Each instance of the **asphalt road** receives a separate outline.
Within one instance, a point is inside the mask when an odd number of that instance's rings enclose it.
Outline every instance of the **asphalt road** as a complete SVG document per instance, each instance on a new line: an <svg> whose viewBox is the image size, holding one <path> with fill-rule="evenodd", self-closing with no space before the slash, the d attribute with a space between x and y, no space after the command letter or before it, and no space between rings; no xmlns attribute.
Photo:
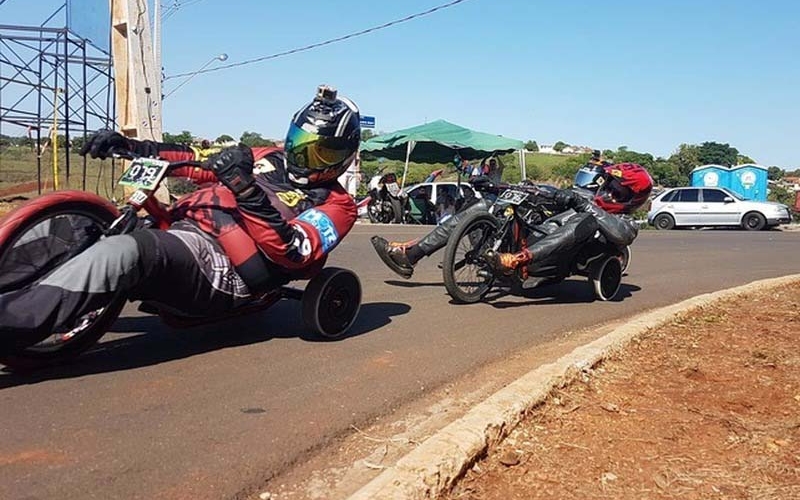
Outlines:
<svg viewBox="0 0 800 500"><path fill-rule="evenodd" d="M643 232L633 246L632 267L623 281L622 300L608 303L595 302L585 278L572 279L553 287L536 289L526 297L503 296L491 303L468 306L451 305L444 289L436 256L424 261L411 281L402 280L383 267L367 240L374 232L397 239L423 234L425 228L359 225L331 258L331 263L356 270L362 281L365 301L351 337L335 342L322 342L304 335L297 302L284 301L265 312L216 325L180 331L167 329L159 320L128 308L98 349L85 355L72 365L26 377L0 372L0 495L1 499L178 498L232 498L252 491L276 473L284 471L361 424L420 396L422 388L433 388L518 351L552 339L561 332L621 318L697 295L765 278L800 272L800 232L689 231Z"/></svg>

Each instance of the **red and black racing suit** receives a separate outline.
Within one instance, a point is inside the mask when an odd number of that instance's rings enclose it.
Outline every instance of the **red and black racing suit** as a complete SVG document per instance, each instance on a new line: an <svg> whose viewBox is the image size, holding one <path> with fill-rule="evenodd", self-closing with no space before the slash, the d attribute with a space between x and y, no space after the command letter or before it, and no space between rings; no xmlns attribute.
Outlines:
<svg viewBox="0 0 800 500"><path fill-rule="evenodd" d="M211 171L187 167L175 170L171 175L190 179L203 187L178 200L170 209L175 221L167 231L150 229L103 239L37 283L24 289L0 294L0 347L29 345L58 327L70 326L88 312L103 307L114 294L124 294L132 300L146 300L186 315L212 315L222 313L251 300L254 295L285 283L291 279L312 277L324 264L328 255L352 228L357 217L356 203L338 182L322 188L299 190L288 183L281 149L276 148L253 148L255 163L253 174L257 185L266 195L269 203L252 206L245 201L238 202L232 192L217 182ZM155 156L171 161L199 159L198 152L187 146L131 140L133 151L142 156Z"/></svg>

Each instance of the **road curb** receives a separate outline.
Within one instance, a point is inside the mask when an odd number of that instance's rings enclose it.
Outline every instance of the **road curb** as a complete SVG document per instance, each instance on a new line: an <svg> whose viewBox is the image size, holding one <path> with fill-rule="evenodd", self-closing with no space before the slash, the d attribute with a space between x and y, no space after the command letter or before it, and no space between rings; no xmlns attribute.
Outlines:
<svg viewBox="0 0 800 500"><path fill-rule="evenodd" d="M738 287L701 295L630 318L626 323L593 342L575 349L553 363L541 366L513 382L473 408L463 417L442 429L348 498L348 500L388 500L431 499L448 490L459 477L490 447L502 440L522 419L526 412L544 402L552 390L570 383L583 371L590 368L627 345L632 340L649 330L662 326L680 315L720 300L750 292L779 286L800 280L800 273L782 277L757 281Z"/></svg>

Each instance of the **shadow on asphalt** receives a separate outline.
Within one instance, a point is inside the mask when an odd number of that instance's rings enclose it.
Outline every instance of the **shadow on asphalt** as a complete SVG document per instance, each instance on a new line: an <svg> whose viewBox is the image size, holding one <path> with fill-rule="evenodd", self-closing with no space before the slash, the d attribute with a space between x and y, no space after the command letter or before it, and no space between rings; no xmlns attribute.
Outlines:
<svg viewBox="0 0 800 500"><path fill-rule="evenodd" d="M594 288L584 279L572 279L556 284L537 287L512 294L509 289L494 289L486 296L485 301L490 305L499 309L528 306L534 304L562 304L589 303L597 301L594 292ZM634 292L641 291L639 286L622 283L616 297L610 302L620 302L632 296ZM497 300L511 295L528 299L524 301Z"/></svg>
<svg viewBox="0 0 800 500"><path fill-rule="evenodd" d="M480 303L485 303L499 309L526 306L533 304L556 304L589 303L596 301L593 287L584 279L569 279L557 284L541 286L525 290L520 293L512 291L509 286L495 286L484 298ZM384 280L387 285L407 288L430 287L444 287L443 282L427 282L392 280ZM612 302L619 302L631 296L635 292L641 290L639 286L622 283L619 292ZM499 300L510 296L524 298L528 301L516 301ZM463 306L451 299L450 304Z"/></svg>
<svg viewBox="0 0 800 500"><path fill-rule="evenodd" d="M441 281L429 282L425 282L406 280L385 280L384 283L391 286L396 286L406 288L433 287L440 287L444 290L444 283Z"/></svg>
<svg viewBox="0 0 800 500"><path fill-rule="evenodd" d="M407 314L412 308L407 304L391 302L363 303L355 323L344 337L334 340L322 339L307 332L296 309L280 303L275 305L270 311L240 317L209 325L178 330L169 328L156 316L129 316L118 319L100 343L92 349L66 364L25 373L10 373L0 374L0 389L29 384L55 379L63 379L149 366L226 348L255 344L279 338L298 338L308 342L336 342L368 333L390 323L393 317Z"/></svg>

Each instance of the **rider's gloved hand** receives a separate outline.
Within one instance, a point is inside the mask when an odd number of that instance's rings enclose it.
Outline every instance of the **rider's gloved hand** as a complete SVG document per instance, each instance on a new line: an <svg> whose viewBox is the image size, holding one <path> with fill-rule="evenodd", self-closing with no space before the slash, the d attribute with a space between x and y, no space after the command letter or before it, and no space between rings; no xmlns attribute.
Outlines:
<svg viewBox="0 0 800 500"><path fill-rule="evenodd" d="M132 148L131 141L119 133L111 130L101 130L88 139L79 152L80 155L84 156L88 153L93 158L107 159L115 150L124 151L130 151Z"/></svg>
<svg viewBox="0 0 800 500"><path fill-rule="evenodd" d="M567 189L558 189L553 192L553 201L560 206L567 208L575 208L582 200L579 195L571 190Z"/></svg>
<svg viewBox="0 0 800 500"><path fill-rule="evenodd" d="M242 144L237 146L228 148L209 157L205 164L207 168L214 172L220 182L227 187L237 196L249 194L248 189L254 185L255 181L252 174L254 164L254 160L252 152L250 148Z"/></svg>

